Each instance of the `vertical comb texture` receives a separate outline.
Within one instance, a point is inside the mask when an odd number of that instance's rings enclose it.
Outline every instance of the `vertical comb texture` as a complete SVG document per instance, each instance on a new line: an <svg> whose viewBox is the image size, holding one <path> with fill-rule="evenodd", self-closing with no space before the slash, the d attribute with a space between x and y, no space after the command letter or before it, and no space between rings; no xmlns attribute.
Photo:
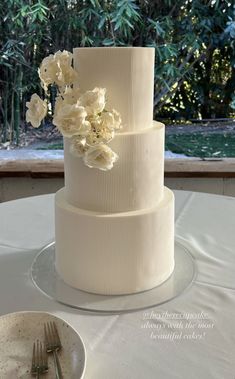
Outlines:
<svg viewBox="0 0 235 379"><path fill-rule="evenodd" d="M82 210L67 203L63 189L56 193L56 215L55 219L56 225L56 268L65 282L74 287L90 292L105 294L117 294L132 293L150 289L166 280L172 272L174 267L174 194L165 187L163 199L159 204L151 209L132 212L124 212L116 214L106 214Z"/></svg>
<svg viewBox="0 0 235 379"><path fill-rule="evenodd" d="M101 47L99 48L78 48L74 49L74 66L78 74L78 84L82 91L86 90L90 90L96 87L105 87L107 90L107 109L114 108L121 113L125 132L130 131L136 131L151 127L153 115L154 66L154 48L124 47L117 47L109 48Z"/></svg>
<svg viewBox="0 0 235 379"><path fill-rule="evenodd" d="M89 168L85 166L81 158L74 157L69 151L70 142L69 139L65 139L64 148L66 198L69 203L83 209L105 212L117 212L137 210L153 207L161 201L163 194L164 158L164 125L159 123L154 122L154 127L138 133L121 134L117 134L110 145L115 152L119 155L119 159L111 170L106 172L93 168Z"/></svg>

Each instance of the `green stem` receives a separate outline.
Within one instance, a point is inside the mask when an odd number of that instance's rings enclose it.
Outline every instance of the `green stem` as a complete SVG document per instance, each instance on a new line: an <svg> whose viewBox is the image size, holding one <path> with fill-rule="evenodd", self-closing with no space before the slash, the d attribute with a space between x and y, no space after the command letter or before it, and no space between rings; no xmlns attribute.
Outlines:
<svg viewBox="0 0 235 379"><path fill-rule="evenodd" d="M8 119L8 103L9 91L8 74L8 69L7 67L5 71L6 75L6 81L4 93L3 100L3 110L4 114L3 115L3 142L4 144L7 140Z"/></svg>

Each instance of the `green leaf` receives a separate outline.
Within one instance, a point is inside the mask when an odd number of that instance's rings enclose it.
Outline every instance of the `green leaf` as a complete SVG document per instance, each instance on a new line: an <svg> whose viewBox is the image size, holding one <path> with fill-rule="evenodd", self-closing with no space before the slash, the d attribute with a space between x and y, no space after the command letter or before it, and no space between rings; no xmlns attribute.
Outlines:
<svg viewBox="0 0 235 379"><path fill-rule="evenodd" d="M134 27L130 22L128 19L124 18L123 17L122 22L128 25L129 27L133 29Z"/></svg>
<svg viewBox="0 0 235 379"><path fill-rule="evenodd" d="M98 25L98 29L102 29L106 21L106 16L103 16L100 21Z"/></svg>
<svg viewBox="0 0 235 379"><path fill-rule="evenodd" d="M121 17L116 23L114 29L114 31L116 31L121 27L123 19L122 21Z"/></svg>
<svg viewBox="0 0 235 379"><path fill-rule="evenodd" d="M103 40L102 43L104 46L110 46L114 44L114 41L111 39L106 38L106 39Z"/></svg>

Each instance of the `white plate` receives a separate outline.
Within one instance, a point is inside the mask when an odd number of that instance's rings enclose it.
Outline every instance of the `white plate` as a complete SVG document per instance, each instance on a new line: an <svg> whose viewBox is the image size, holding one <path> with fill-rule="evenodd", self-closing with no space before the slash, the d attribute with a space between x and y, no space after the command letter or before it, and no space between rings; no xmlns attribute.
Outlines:
<svg viewBox="0 0 235 379"><path fill-rule="evenodd" d="M63 375L65 379L78 379L83 377L85 366L85 348L82 339L74 329L63 320L51 314L43 312L18 312L5 315L0 318L0 379L27 379L31 377L30 373L33 342L37 339L44 340L43 323L49 321L55 321L57 325L63 348L59 354ZM49 372L42 377L46 379L55 378L53 358L50 354L48 358L49 368Z"/></svg>

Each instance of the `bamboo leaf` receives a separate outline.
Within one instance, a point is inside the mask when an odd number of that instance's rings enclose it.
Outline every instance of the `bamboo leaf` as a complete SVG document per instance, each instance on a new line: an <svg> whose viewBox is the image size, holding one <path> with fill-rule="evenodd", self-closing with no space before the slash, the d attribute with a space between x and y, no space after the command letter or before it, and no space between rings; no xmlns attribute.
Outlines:
<svg viewBox="0 0 235 379"><path fill-rule="evenodd" d="M100 21L98 25L98 29L102 29L106 21L106 16L103 16Z"/></svg>
<svg viewBox="0 0 235 379"><path fill-rule="evenodd" d="M104 46L110 46L114 44L114 41L111 39L106 38L106 39L103 40L102 43Z"/></svg>

